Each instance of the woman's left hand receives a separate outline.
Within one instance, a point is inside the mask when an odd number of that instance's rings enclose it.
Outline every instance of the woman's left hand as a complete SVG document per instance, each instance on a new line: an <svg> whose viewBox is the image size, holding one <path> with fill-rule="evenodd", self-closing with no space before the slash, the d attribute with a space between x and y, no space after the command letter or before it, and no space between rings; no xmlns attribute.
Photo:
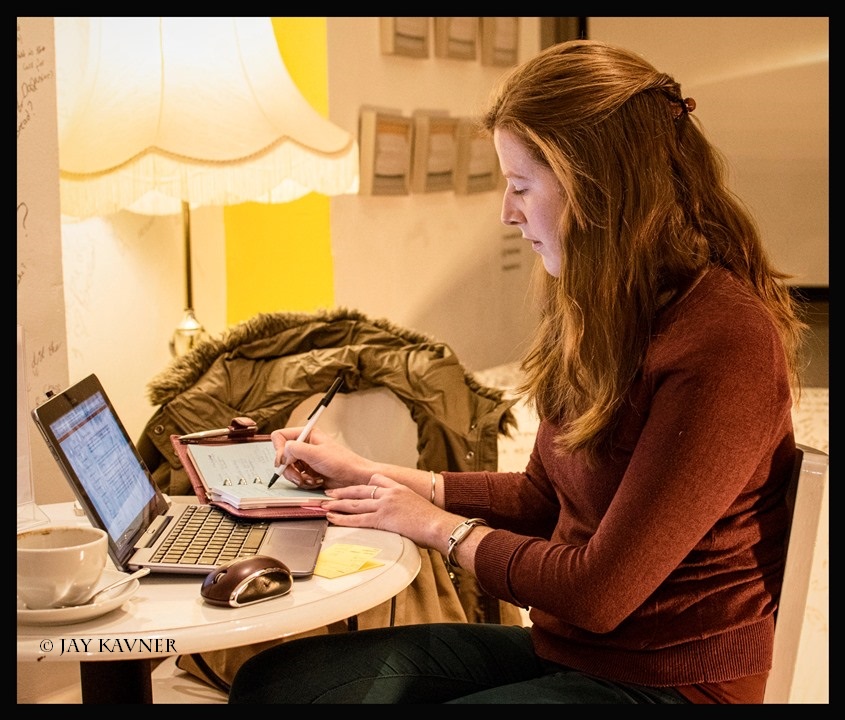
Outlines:
<svg viewBox="0 0 845 720"><path fill-rule="evenodd" d="M452 529L462 518L439 508L410 489L381 474L373 474L368 485L355 485L325 490L333 499L322 503L322 507L328 511L327 519L335 525L349 527L367 527L395 532L408 538L420 546L433 548L443 552L443 545Z"/></svg>

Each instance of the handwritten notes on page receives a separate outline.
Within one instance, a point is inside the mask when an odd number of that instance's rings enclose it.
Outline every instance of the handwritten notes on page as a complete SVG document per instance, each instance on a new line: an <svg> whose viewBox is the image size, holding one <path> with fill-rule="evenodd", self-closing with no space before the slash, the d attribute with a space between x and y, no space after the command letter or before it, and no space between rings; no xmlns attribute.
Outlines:
<svg viewBox="0 0 845 720"><path fill-rule="evenodd" d="M319 505L321 501L329 499L321 490L300 489L281 477L270 489L268 485L275 471L275 450L271 440L225 444L188 444L188 455L193 463L210 498L228 503L239 509L254 508Z"/></svg>

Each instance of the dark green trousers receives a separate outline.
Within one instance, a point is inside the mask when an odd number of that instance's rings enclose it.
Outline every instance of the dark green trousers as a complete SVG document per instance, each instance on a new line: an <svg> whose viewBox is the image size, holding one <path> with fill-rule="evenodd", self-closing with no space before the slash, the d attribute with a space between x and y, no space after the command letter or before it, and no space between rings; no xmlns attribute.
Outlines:
<svg viewBox="0 0 845 720"><path fill-rule="evenodd" d="M682 704L687 702L674 690L611 682L545 662L535 655L528 628L474 623L442 623L401 626L305 638L278 645L251 658L240 668L232 684L229 703L330 704L425 704L429 703L520 704Z"/></svg>

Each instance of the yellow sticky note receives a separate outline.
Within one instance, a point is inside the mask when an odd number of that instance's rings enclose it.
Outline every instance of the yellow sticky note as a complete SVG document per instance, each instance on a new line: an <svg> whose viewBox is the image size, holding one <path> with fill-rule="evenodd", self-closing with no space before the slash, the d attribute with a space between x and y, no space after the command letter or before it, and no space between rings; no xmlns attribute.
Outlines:
<svg viewBox="0 0 845 720"><path fill-rule="evenodd" d="M321 550L314 573L325 578L333 578L380 566L384 564L371 559L381 551L379 548L345 544L336 544Z"/></svg>

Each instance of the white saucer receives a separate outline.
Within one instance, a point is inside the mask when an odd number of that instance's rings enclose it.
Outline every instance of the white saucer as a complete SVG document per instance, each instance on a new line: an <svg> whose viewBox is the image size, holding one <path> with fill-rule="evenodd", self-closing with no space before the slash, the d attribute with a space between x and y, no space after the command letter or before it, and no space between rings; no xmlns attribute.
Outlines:
<svg viewBox="0 0 845 720"><path fill-rule="evenodd" d="M138 579L134 579L128 583L114 590L92 604L60 608L33 610L29 609L18 599L17 620L18 624L41 625L60 625L77 623L96 618L116 609L136 593L140 586ZM103 588L128 574L106 568L97 587Z"/></svg>

